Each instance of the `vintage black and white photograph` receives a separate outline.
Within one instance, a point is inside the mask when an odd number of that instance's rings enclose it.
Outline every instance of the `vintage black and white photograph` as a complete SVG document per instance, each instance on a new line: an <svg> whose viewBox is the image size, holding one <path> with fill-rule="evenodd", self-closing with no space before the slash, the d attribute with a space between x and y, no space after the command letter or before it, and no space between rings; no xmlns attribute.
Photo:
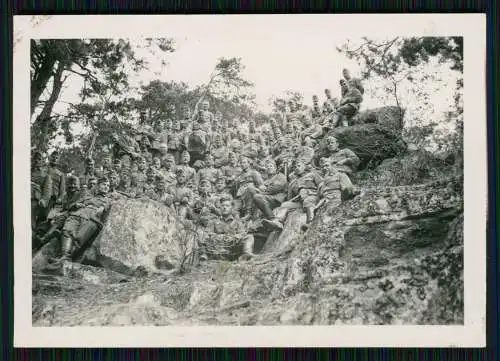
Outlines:
<svg viewBox="0 0 500 361"><path fill-rule="evenodd" d="M252 16L238 26L185 26L171 32L167 20L164 31L153 35L34 37L28 38L30 83L29 116L29 172L31 183L31 208L25 210L28 239L19 240L31 255L31 322L33 327L226 326L465 325L464 245L464 123L486 121L466 118L468 102L464 104L464 34L423 34L331 31L328 18L297 27L260 22ZM475 234L476 241L484 243L485 235Z"/></svg>

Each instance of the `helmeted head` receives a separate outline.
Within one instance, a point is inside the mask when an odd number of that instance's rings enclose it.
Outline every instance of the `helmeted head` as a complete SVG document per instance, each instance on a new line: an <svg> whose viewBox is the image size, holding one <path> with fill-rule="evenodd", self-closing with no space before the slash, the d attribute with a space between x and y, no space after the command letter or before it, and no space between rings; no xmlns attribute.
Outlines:
<svg viewBox="0 0 500 361"><path fill-rule="evenodd" d="M60 157L60 155L58 151L53 151L50 156L49 159L49 163L51 166L55 166L59 163Z"/></svg>
<svg viewBox="0 0 500 361"><path fill-rule="evenodd" d="M187 181L187 175L186 171L182 168L177 168L176 173L177 183L180 185L184 185Z"/></svg>
<svg viewBox="0 0 500 361"><path fill-rule="evenodd" d="M228 160L229 164L230 164L234 166L238 163L238 158L234 152L229 152L228 155Z"/></svg>
<svg viewBox="0 0 500 361"><path fill-rule="evenodd" d="M181 155L181 163L183 164L187 164L189 163L191 158L190 157L190 153L188 151L184 150Z"/></svg>
<svg viewBox="0 0 500 361"><path fill-rule="evenodd" d="M347 81L343 79L342 78L339 82L339 83L341 87L342 91L347 91L349 87Z"/></svg>
<svg viewBox="0 0 500 361"><path fill-rule="evenodd" d="M334 152L338 150L339 146L338 142L336 137L332 136L328 136L326 140L326 145L329 152Z"/></svg>
<svg viewBox="0 0 500 361"><path fill-rule="evenodd" d="M157 170L159 170L161 167L161 159L157 157L154 157L152 161L152 163L151 167Z"/></svg>
<svg viewBox="0 0 500 361"><path fill-rule="evenodd" d="M72 175L70 176L69 176L67 181L68 189L70 193L74 193L77 192L80 188L80 181L78 177L73 175Z"/></svg>
<svg viewBox="0 0 500 361"><path fill-rule="evenodd" d="M165 157L163 162L165 170L170 170L174 168L175 164L175 158L173 154L168 153Z"/></svg>
<svg viewBox="0 0 500 361"><path fill-rule="evenodd" d="M307 167L306 163L303 159L299 159L296 161L295 168L295 173L300 176L301 175L305 172Z"/></svg>
<svg viewBox="0 0 500 361"><path fill-rule="evenodd" d="M330 89L325 89L324 91L325 95L327 98L327 99L331 99L331 93Z"/></svg>
<svg viewBox="0 0 500 361"><path fill-rule="evenodd" d="M120 180L120 178L117 172L115 171L111 171L109 174L109 181L110 187L114 188L118 187Z"/></svg>
<svg viewBox="0 0 500 361"><path fill-rule="evenodd" d="M95 169L95 161L91 158L86 158L85 161L85 169L87 173L93 173L93 172Z"/></svg>
<svg viewBox="0 0 500 361"><path fill-rule="evenodd" d="M139 157L137 161L137 166L138 170L142 172L143 171L145 170L147 166L146 159L143 157Z"/></svg>
<svg viewBox="0 0 500 361"><path fill-rule="evenodd" d="M249 170L251 165L250 160L248 157L242 156L240 159L240 165L243 171L245 171Z"/></svg>
<svg viewBox="0 0 500 361"><path fill-rule="evenodd" d="M95 177L89 177L89 179L87 181L87 189L90 190L94 190L96 188L97 184L97 178Z"/></svg>
<svg viewBox="0 0 500 361"><path fill-rule="evenodd" d="M180 124L179 120L175 119L173 119L172 122L172 130L178 131L182 128L180 128Z"/></svg>
<svg viewBox="0 0 500 361"><path fill-rule="evenodd" d="M342 71L343 76L346 81L347 79L347 81L351 79L351 77L350 73L348 69L344 68Z"/></svg>
<svg viewBox="0 0 500 361"><path fill-rule="evenodd" d="M204 100L202 103L202 110L207 111L208 111L208 110L210 106L210 104L208 100Z"/></svg>
<svg viewBox="0 0 500 361"><path fill-rule="evenodd" d="M108 193L110 189L110 180L106 177L101 177L98 182L97 189L98 189L98 193L103 195Z"/></svg>
<svg viewBox="0 0 500 361"><path fill-rule="evenodd" d="M211 154L207 154L205 157L204 161L205 167L210 168L212 168L214 165L214 159L212 155Z"/></svg>
<svg viewBox="0 0 500 361"><path fill-rule="evenodd" d="M230 194L225 194L220 197L219 203L220 201L220 210L223 217L226 217L233 213L233 200Z"/></svg>
<svg viewBox="0 0 500 361"><path fill-rule="evenodd" d="M210 193L211 187L211 183L209 179L205 177L201 177L200 181L199 182L198 190L200 194L206 194Z"/></svg>
<svg viewBox="0 0 500 361"><path fill-rule="evenodd" d="M266 163L266 171L269 176L272 176L276 174L277 172L277 167L275 161L272 161L272 160Z"/></svg>
<svg viewBox="0 0 500 361"><path fill-rule="evenodd" d="M226 185L226 181L223 175L222 174L218 174L215 181L215 190L218 192L223 192L225 189Z"/></svg>

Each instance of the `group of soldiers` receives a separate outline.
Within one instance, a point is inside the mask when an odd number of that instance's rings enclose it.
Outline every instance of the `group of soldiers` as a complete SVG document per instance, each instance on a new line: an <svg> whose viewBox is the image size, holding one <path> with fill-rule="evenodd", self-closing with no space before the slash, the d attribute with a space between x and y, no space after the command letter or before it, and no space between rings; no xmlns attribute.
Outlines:
<svg viewBox="0 0 500 361"><path fill-rule="evenodd" d="M332 98L329 90L325 90L326 100L321 108L317 95L313 97L312 111L304 111L290 101L288 112L281 117L271 118L269 124L257 124L252 120L235 122L219 113L211 113L209 101L204 101L192 117L189 107L183 107L181 120L175 117L175 106L169 106L169 117L149 120L151 125L146 125L146 117L143 113L139 127L132 135L113 136L111 150L102 154L98 168L92 156L85 159L85 173L78 176L73 174L66 175L58 169L59 154L53 151L46 166L41 153L34 151L32 160L32 225L35 235L33 244L36 250L55 237L60 238L61 252L59 260L73 260L98 233L114 200L120 197L135 198L148 198L169 207L181 221L193 225L205 235L200 243L202 258L248 259L254 256L254 239L250 225L260 221L266 229L279 232L283 227L292 204L303 208L307 216L306 230L320 206L338 207L343 200L354 196L357 192L350 179L360 162L356 154L347 148L341 149L331 130L339 126L349 126L354 115L358 112L364 90L359 79L352 78L345 68L340 85L342 95L340 101ZM35 231L43 224L43 232Z"/></svg>

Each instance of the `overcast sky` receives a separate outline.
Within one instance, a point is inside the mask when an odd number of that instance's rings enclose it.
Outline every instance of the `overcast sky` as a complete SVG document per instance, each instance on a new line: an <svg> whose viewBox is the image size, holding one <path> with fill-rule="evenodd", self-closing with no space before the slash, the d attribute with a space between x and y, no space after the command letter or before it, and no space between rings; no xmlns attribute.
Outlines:
<svg viewBox="0 0 500 361"><path fill-rule="evenodd" d="M287 90L299 91L303 93L306 104L310 104L312 95L317 93L322 100L324 88L330 88L334 96L339 96L338 82L343 68L349 68L354 76L358 75L360 70L358 64L337 52L336 48L350 39L355 43L360 41L360 35L349 36L353 29L338 32L340 24L334 22L338 19L325 16L314 17L314 22L309 21L304 17L283 17L261 16L257 17L221 16L171 16L159 33L174 39L176 44L176 52L163 54L161 59L151 53L146 49L136 49L137 55L145 57L149 62L148 68L132 78L132 85L138 86L156 79L167 81L184 81L192 87L206 83L219 57L241 57L245 68L243 76L255 84L253 91L256 95L256 101L260 110L270 111L269 98L281 94ZM438 113L447 108L448 99L453 95L454 74L443 74L446 84L440 84L436 90L432 89L433 97L430 102ZM82 85L82 79L77 76L70 76L62 93L59 102L54 109L57 113L64 114L67 106L64 102L76 102ZM380 100L371 99L366 91L362 108L369 108L388 104L380 104ZM411 108L418 99L408 99L406 106ZM144 44L143 39L132 39L133 43ZM380 85L365 82L366 88ZM166 62L166 66L161 66L162 59Z"/></svg>

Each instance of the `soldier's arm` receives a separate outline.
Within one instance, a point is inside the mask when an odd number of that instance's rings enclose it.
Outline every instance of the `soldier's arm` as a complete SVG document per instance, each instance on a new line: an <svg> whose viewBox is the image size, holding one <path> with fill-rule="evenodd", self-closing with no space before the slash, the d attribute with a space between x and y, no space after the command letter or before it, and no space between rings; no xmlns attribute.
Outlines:
<svg viewBox="0 0 500 361"><path fill-rule="evenodd" d="M252 176L254 183L256 187L262 187L260 186L264 185L264 181L263 181L262 177L258 171L254 171L253 173L252 171Z"/></svg>
<svg viewBox="0 0 500 361"><path fill-rule="evenodd" d="M42 183L41 190L41 199L43 202L45 207L47 205L49 201L52 196L53 190L52 178L50 174L51 173L47 173Z"/></svg>
<svg viewBox="0 0 500 361"><path fill-rule="evenodd" d="M354 188L354 187L348 176L343 173L339 173L340 179L340 188L342 192L345 192L350 195L349 196L353 194Z"/></svg>
<svg viewBox="0 0 500 361"><path fill-rule="evenodd" d="M286 192L287 190L288 183L284 175L280 175L280 176L275 178L274 181L269 184L267 188L267 193L273 195L273 194L282 193Z"/></svg>
<svg viewBox="0 0 500 361"><path fill-rule="evenodd" d="M66 193L66 176L65 174L61 172L61 179L60 183L59 196L61 200L63 199Z"/></svg>

